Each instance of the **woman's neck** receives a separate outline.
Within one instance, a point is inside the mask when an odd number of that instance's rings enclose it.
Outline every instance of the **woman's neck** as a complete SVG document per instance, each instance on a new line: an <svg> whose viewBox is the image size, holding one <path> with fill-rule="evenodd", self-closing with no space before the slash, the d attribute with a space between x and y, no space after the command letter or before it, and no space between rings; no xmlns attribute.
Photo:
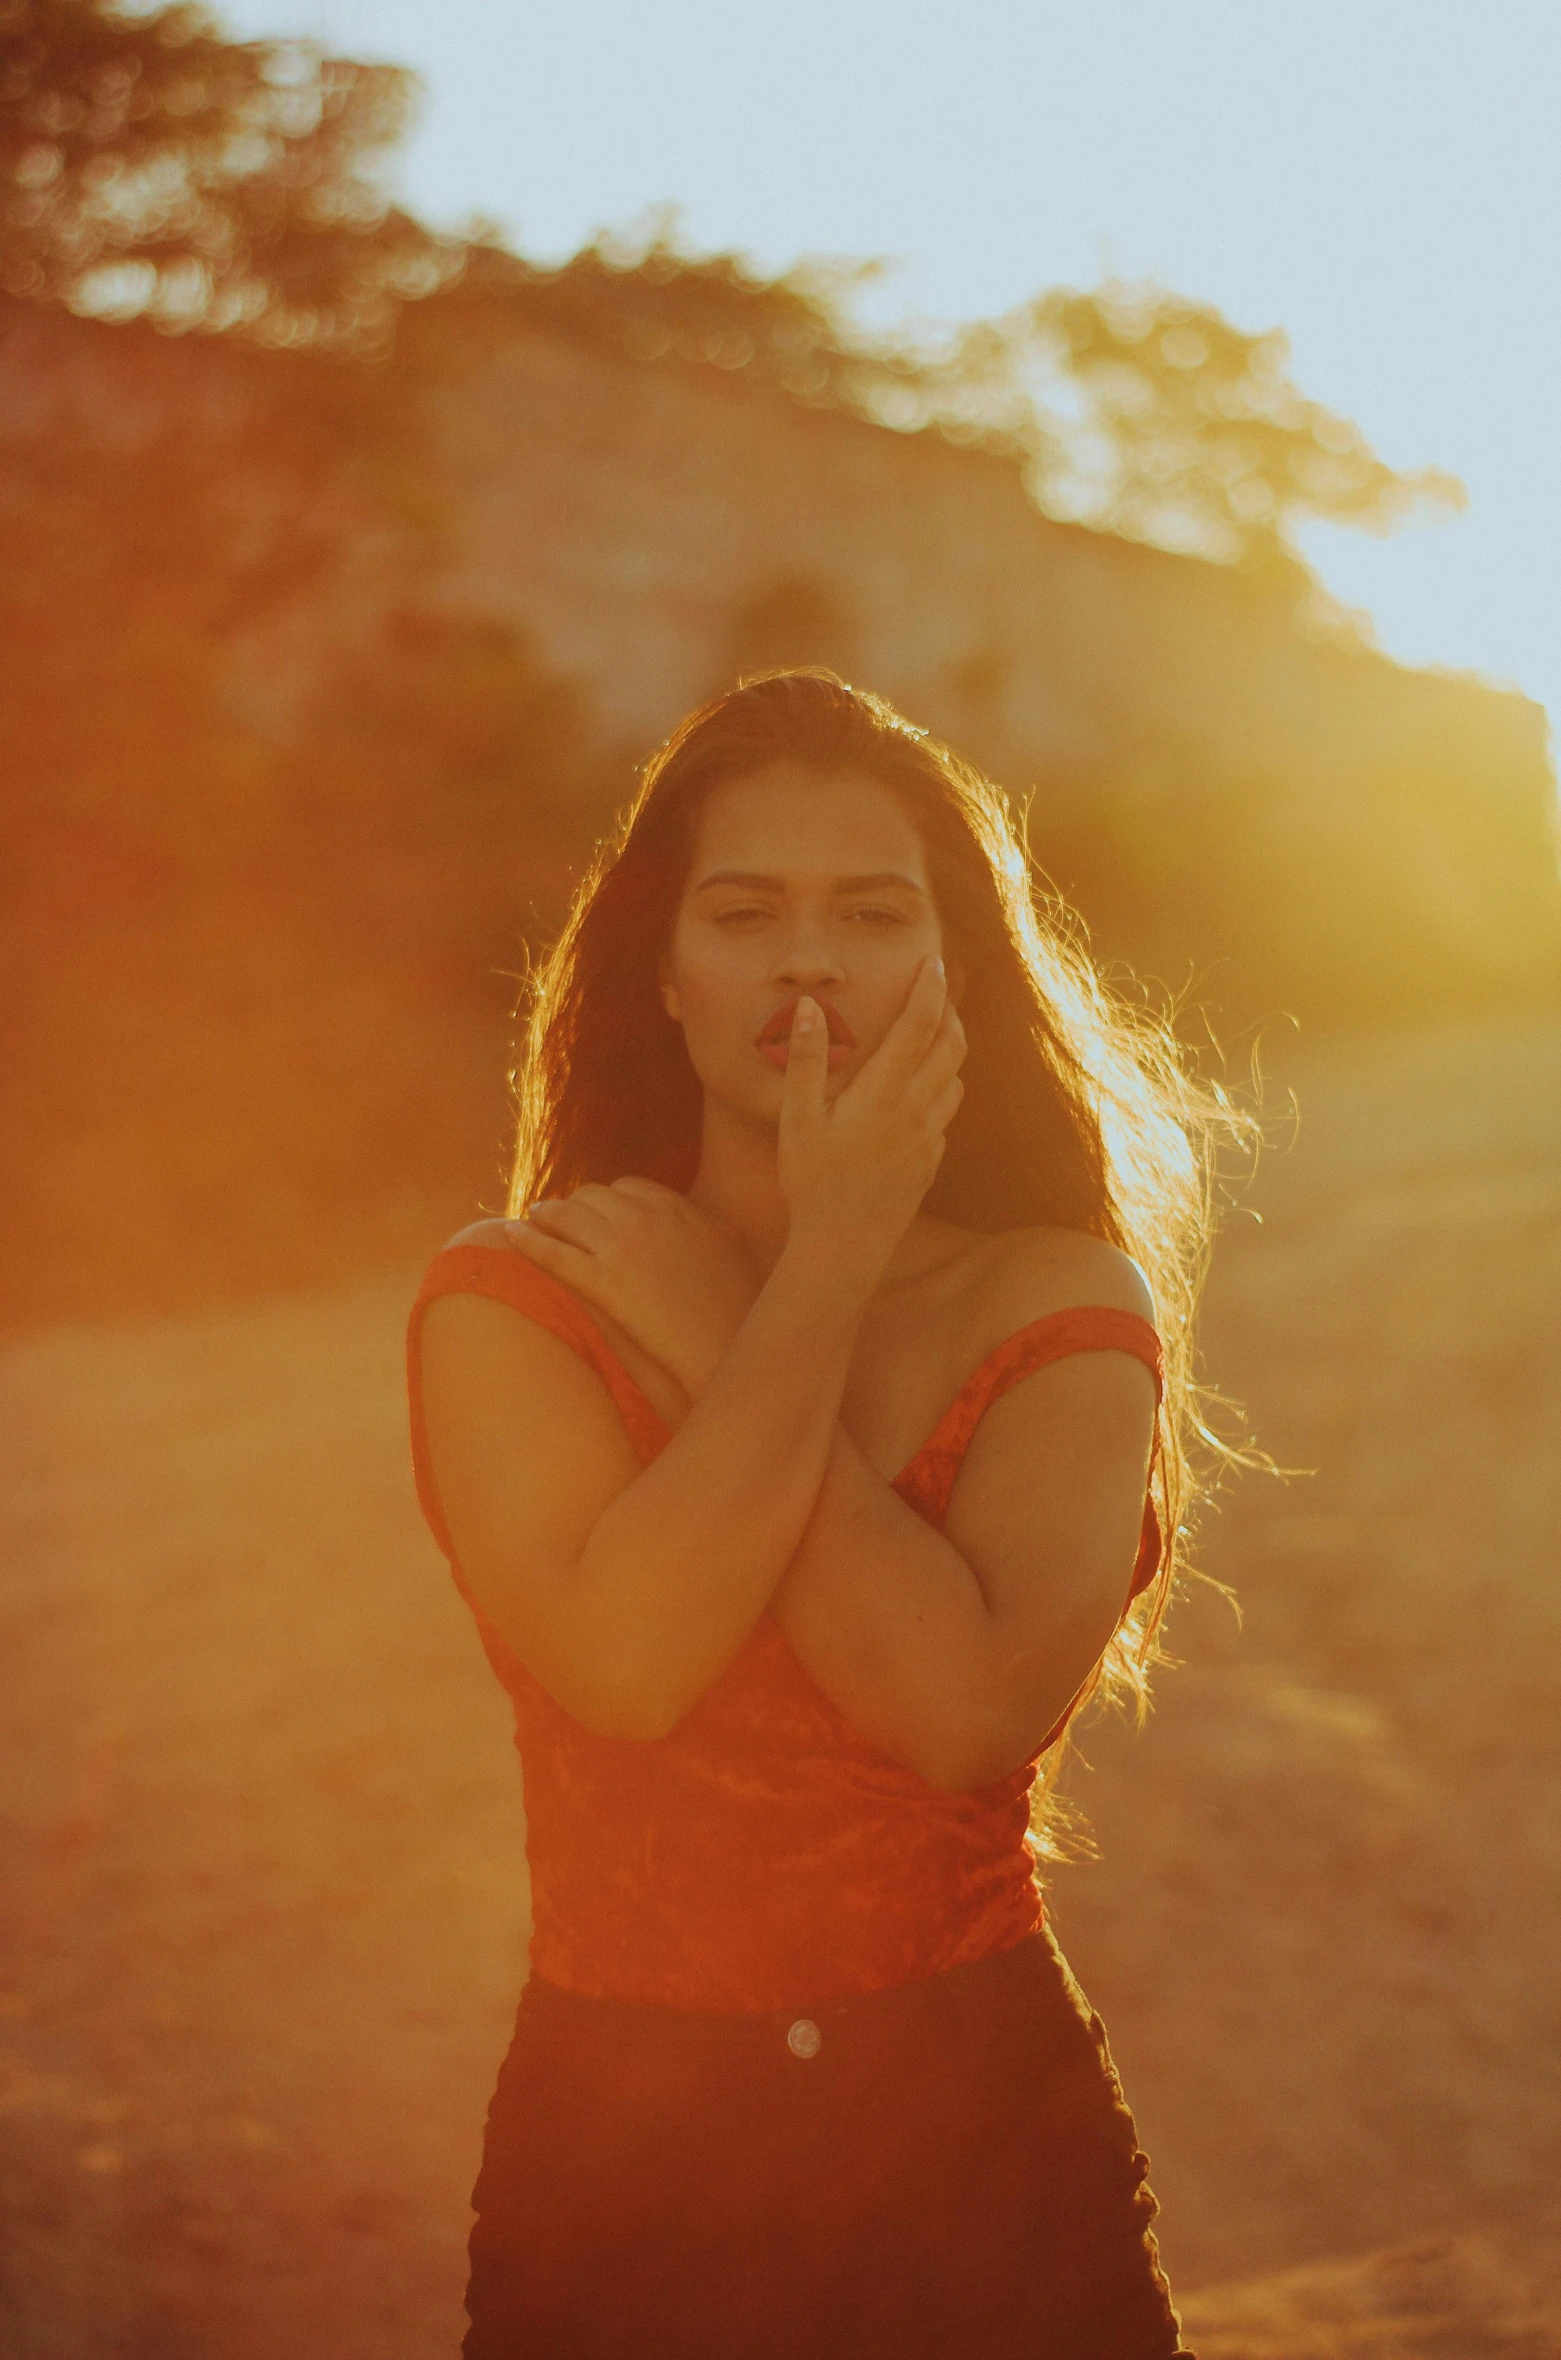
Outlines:
<svg viewBox="0 0 1561 2360"><path fill-rule="evenodd" d="M697 1172L689 1193L694 1203L729 1224L743 1238L762 1273L767 1276L781 1256L789 1231L789 1212L779 1184L775 1134L707 1117ZM887 1275L892 1280L914 1278L959 1258L974 1241L974 1233L919 1213L894 1252Z"/></svg>
<svg viewBox="0 0 1561 2360"><path fill-rule="evenodd" d="M779 1184L775 1135L769 1132L712 1119L707 1111L699 1164L690 1194L694 1202L738 1231L765 1275L775 1266L786 1243L789 1221L787 1206Z"/></svg>

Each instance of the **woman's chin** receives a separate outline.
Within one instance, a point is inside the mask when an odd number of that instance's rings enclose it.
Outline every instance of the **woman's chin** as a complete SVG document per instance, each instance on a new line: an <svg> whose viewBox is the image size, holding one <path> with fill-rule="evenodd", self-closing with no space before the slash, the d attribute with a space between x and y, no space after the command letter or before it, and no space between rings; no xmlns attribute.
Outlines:
<svg viewBox="0 0 1561 2360"><path fill-rule="evenodd" d="M838 1085L846 1078L848 1070L859 1060L855 1046L831 1046L828 1058L828 1070L831 1083ZM787 1069L789 1052L786 1043L772 1045L768 1044L757 1047L756 1054L766 1064L783 1075Z"/></svg>
<svg viewBox="0 0 1561 2360"><path fill-rule="evenodd" d="M701 1078L706 1135L713 1119L741 1130L761 1129L772 1138L777 1132L784 1092L786 1065L784 1053L777 1060L761 1048L739 1073L703 1074ZM842 1051L839 1070L832 1059L824 1090L825 1104L832 1104L852 1077L848 1068L859 1062L856 1051Z"/></svg>

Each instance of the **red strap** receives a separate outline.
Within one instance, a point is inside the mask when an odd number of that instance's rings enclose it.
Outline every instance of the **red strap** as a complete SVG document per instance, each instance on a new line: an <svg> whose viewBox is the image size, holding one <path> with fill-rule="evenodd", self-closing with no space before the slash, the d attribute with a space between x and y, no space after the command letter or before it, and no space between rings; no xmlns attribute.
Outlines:
<svg viewBox="0 0 1561 2360"><path fill-rule="evenodd" d="M977 1421L993 1401L1039 1369L1078 1354L1109 1350L1125 1352L1149 1368L1155 1382L1157 1403L1163 1392L1163 1355L1159 1337L1152 1325L1138 1314L1097 1306L1079 1306L1061 1310L1034 1321L1004 1339L973 1374L958 1400L974 1400Z"/></svg>
<svg viewBox="0 0 1561 2360"><path fill-rule="evenodd" d="M1041 1368L1077 1354L1108 1350L1125 1352L1150 1369L1159 1396L1163 1381L1160 1340L1150 1323L1137 1315L1097 1306L1066 1308L1030 1323L1003 1340L970 1376L924 1446L897 1479L896 1488L929 1520L942 1525L962 1461L982 1417L995 1400Z"/></svg>
<svg viewBox="0 0 1561 2360"><path fill-rule="evenodd" d="M455 1244L436 1256L426 1272L410 1315L407 1338L407 1373L414 1470L420 1506L444 1554L454 1554L429 1466L424 1415L420 1343L422 1318L430 1303L447 1294L474 1294L504 1303L557 1337L587 1362L606 1384L636 1452L647 1462L665 1442L667 1431L659 1415L620 1362L582 1304L569 1290L509 1245Z"/></svg>
<svg viewBox="0 0 1561 2360"><path fill-rule="evenodd" d="M1163 1400L1164 1372L1162 1343L1153 1326L1139 1315L1105 1307L1079 1307L1052 1314L1020 1330L1001 1344L972 1381L981 1380L978 1415L995 1399L1038 1369L1079 1353L1107 1350L1122 1351L1138 1359L1154 1377L1157 1405ZM1164 1558L1164 1538L1152 1495L1147 1496L1139 1543L1124 1612L1158 1575ZM1159 1438L1157 1430L1153 1456L1159 1457Z"/></svg>
<svg viewBox="0 0 1561 2360"><path fill-rule="evenodd" d="M993 1357L994 1375L984 1406L1040 1367L1084 1351L1118 1350L1135 1357L1150 1370L1155 1382L1157 1406L1163 1400L1164 1374L1162 1342L1154 1328L1139 1315L1102 1307L1081 1307L1051 1315L1010 1336ZM1164 1558L1164 1537L1152 1495L1147 1493L1139 1543L1123 1613L1156 1578ZM1151 1472L1160 1448L1157 1428Z"/></svg>

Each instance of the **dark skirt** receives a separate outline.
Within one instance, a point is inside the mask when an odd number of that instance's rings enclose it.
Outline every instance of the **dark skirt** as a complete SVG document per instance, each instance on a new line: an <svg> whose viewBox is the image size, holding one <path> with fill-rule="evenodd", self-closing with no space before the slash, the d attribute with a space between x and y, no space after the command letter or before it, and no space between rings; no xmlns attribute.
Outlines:
<svg viewBox="0 0 1561 2360"><path fill-rule="evenodd" d="M1102 2027L1047 1933L998 1956L934 1979L787 2016L717 2016L589 1999L532 1979L491 2104L474 2205L465 2360L950 2360L1165 2360L1185 2352L1150 2226L1156 2207Z"/></svg>

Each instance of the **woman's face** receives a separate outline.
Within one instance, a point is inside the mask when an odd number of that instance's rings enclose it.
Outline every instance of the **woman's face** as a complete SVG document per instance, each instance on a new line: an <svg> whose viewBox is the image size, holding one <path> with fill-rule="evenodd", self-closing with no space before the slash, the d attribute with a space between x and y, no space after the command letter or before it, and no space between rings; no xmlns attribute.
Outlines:
<svg viewBox="0 0 1561 2360"><path fill-rule="evenodd" d="M849 1081L898 1017L923 959L944 949L919 833L893 793L868 774L824 773L785 761L719 785L705 801L660 983L667 1012L682 1026L689 1055L707 1098L741 1116L773 1126L778 1114L792 1013L803 992L820 1002L829 1025L831 1094Z"/></svg>

